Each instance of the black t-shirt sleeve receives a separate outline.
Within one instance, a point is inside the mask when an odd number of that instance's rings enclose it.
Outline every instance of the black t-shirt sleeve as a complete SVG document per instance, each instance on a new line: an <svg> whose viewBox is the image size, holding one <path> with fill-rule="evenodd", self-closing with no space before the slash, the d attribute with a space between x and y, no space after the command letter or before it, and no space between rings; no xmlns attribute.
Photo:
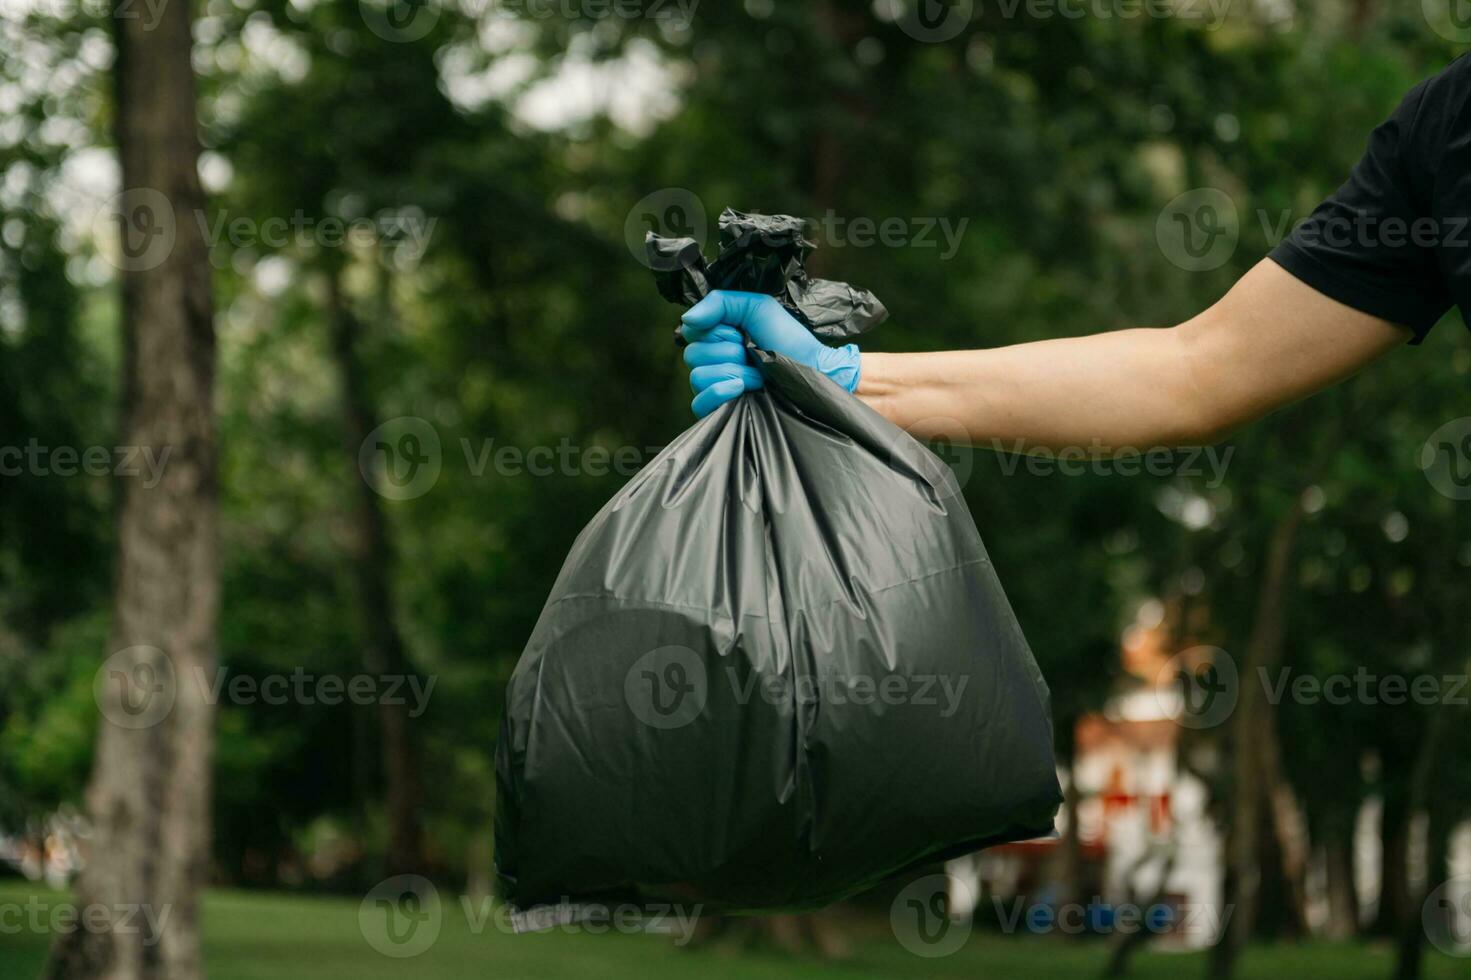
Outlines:
<svg viewBox="0 0 1471 980"><path fill-rule="evenodd" d="M1273 250L1270 257L1290 273L1326 295L1359 310L1409 328L1417 344L1452 304L1453 297L1438 256L1445 234L1435 180L1445 141L1445 102L1450 96L1450 74L1465 67L1460 64L1417 86L1404 99L1393 115L1373 131L1367 149L1346 182Z"/></svg>

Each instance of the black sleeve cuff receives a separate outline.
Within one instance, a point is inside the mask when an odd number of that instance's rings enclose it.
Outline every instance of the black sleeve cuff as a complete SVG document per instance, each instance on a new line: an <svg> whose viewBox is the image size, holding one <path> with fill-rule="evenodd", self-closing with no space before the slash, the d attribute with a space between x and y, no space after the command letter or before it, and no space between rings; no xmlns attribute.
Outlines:
<svg viewBox="0 0 1471 980"><path fill-rule="evenodd" d="M1360 311L1389 321L1408 329L1414 334L1410 344L1419 344L1449 308L1450 304L1437 297L1426 295L1423 289L1411 286L1392 290L1364 280L1348 277L1322 264L1289 240L1283 240L1268 256L1289 273L1322 294Z"/></svg>

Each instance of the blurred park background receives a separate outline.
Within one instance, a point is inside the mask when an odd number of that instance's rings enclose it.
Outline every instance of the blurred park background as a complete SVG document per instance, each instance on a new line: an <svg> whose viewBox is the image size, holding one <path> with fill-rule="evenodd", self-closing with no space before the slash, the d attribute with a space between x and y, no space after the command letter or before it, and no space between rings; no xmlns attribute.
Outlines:
<svg viewBox="0 0 1471 980"><path fill-rule="evenodd" d="M1467 711L1471 348L1453 323L1347 384L1240 432L1208 453L1157 451L1130 467L942 445L1051 689L1066 802L1056 839L1001 848L926 873L937 900L907 921L909 878L815 916L701 923L689 936L509 935L489 901L495 746L503 686L576 532L624 481L692 420L673 322L642 260L645 231L712 238L723 206L812 218L815 272L874 289L892 313L864 347L892 351L986 346L1186 319L1210 304L1346 177L1373 126L1471 39L1458 3L1355 0L436 0L6 0L0 30L0 976L130 977L728 975L1465 977L1471 945L1471 712ZM374 891L407 874L435 936L408 942L375 917ZM167 940L119 927L121 906L172 911ZM127 684L171 683L159 712ZM111 926L90 928L71 917L95 905Z"/></svg>

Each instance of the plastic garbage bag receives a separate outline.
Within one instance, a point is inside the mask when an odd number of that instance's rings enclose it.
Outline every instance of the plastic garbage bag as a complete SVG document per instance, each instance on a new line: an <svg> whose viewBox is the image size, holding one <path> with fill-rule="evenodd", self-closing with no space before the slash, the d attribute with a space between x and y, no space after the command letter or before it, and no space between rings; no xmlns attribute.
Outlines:
<svg viewBox="0 0 1471 980"><path fill-rule="evenodd" d="M1048 693L951 472L934 454L825 377L774 353L752 350L767 382L694 424L637 474L580 532L509 683L497 755L496 869L500 893L534 928L536 909L670 903L705 912L757 912L817 908L912 868L995 844L1049 834L1060 798L1055 768ZM788 236L740 260L748 275L793 281L810 246L782 218L769 219ZM669 298L684 304L712 273L693 263L655 273ZM847 292L864 298L850 309L883 310L869 294ZM687 247L661 240L657 246L688 257Z"/></svg>

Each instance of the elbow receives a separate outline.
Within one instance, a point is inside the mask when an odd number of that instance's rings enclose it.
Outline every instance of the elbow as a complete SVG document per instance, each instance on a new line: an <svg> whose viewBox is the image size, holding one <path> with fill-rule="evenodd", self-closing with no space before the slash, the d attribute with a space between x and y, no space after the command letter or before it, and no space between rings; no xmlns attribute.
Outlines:
<svg viewBox="0 0 1471 980"><path fill-rule="evenodd" d="M1221 338L1221 331L1213 330L1208 320L1211 310L1199 317L1164 331L1172 343L1174 368L1170 373L1170 383L1161 387L1168 392L1173 407L1166 443L1184 446L1208 445L1224 440L1248 420L1240 415L1228 389L1230 373L1222 359L1224 352L1213 349L1213 341Z"/></svg>

